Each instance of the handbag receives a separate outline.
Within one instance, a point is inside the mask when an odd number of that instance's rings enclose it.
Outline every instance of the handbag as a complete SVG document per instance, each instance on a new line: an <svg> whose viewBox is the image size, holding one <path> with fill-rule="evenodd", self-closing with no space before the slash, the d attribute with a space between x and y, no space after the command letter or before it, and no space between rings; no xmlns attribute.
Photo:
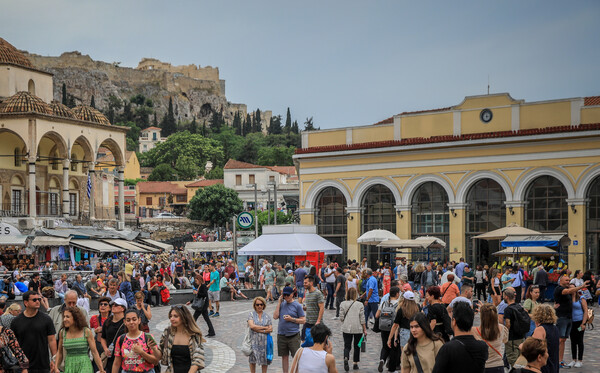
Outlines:
<svg viewBox="0 0 600 373"><path fill-rule="evenodd" d="M312 329L307 327L305 331L305 338L304 343L302 343L301 347L305 348L306 347L311 347L315 344L314 343L311 333L310 332L311 330Z"/></svg>
<svg viewBox="0 0 600 373"><path fill-rule="evenodd" d="M193 310L200 311L204 310L206 302L206 298L204 297L200 298L196 297L193 301L191 306Z"/></svg>
<svg viewBox="0 0 600 373"><path fill-rule="evenodd" d="M269 363L272 362L273 358L273 352L274 346L273 339L271 335L272 334L267 334L266 351L266 356L267 360Z"/></svg>
<svg viewBox="0 0 600 373"><path fill-rule="evenodd" d="M250 330L249 326L246 326L246 331L244 339L242 343L241 349L242 353L246 356L250 356L252 352L252 346L250 336Z"/></svg>
<svg viewBox="0 0 600 373"><path fill-rule="evenodd" d="M8 344L4 335L0 338L2 339L2 346L0 349L2 368L5 372L8 371L21 371L18 360L13 353Z"/></svg>

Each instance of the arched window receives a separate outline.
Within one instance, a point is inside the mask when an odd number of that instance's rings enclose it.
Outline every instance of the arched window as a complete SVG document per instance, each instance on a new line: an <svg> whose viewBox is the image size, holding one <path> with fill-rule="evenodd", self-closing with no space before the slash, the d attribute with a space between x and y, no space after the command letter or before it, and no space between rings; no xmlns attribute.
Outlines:
<svg viewBox="0 0 600 373"><path fill-rule="evenodd" d="M429 260L442 261L448 259L449 233L449 210L448 205L449 201L447 193L441 185L433 182L426 182L419 187L415 192L412 198L412 238L424 236L433 236L439 238L447 244L446 249L430 250L429 253L425 250L413 250L413 260L427 260L429 255Z"/></svg>
<svg viewBox="0 0 600 373"><path fill-rule="evenodd" d="M587 209L587 236L586 240L587 262L587 268L597 273L600 269L600 176L598 176L591 185L587 195L589 202Z"/></svg>
<svg viewBox="0 0 600 373"><path fill-rule="evenodd" d="M17 148L14 148L14 166L17 167L21 167L22 163L22 157L21 150L19 147L15 147Z"/></svg>
<svg viewBox="0 0 600 373"><path fill-rule="evenodd" d="M315 223L317 227L317 233L321 236L340 247L344 248L344 258L346 258L347 252L346 248L347 234L347 220L345 211L346 201L342 192L333 187L326 187L319 195L317 199L315 215Z"/></svg>
<svg viewBox="0 0 600 373"><path fill-rule="evenodd" d="M361 201L362 213L362 224L361 233L376 229L383 229L396 233L396 225L395 200L393 194L390 189L383 185L373 185L365 193ZM391 262L391 254L382 254L382 250L375 246L371 246L361 245L361 258L367 257L369 266L371 266L381 259L385 262Z"/></svg>
<svg viewBox="0 0 600 373"><path fill-rule="evenodd" d="M555 231L568 232L568 208L566 200L568 195L565 187L559 180L551 176L542 176L535 179L528 188L526 195L526 203L525 226L530 229L541 232L550 232Z"/></svg>
<svg viewBox="0 0 600 373"><path fill-rule="evenodd" d="M35 85L34 81L31 78L28 83L28 92L33 95L35 95L36 94Z"/></svg>
<svg viewBox="0 0 600 373"><path fill-rule="evenodd" d="M476 240L474 243L471 237L487 232L504 227L506 224L506 207L503 205L506 198L503 188L497 182L491 179L482 179L473 185L469 190L466 200L466 240L467 250L466 257L468 263L477 263L481 264L490 263L494 261L490 254L499 250L499 241Z"/></svg>

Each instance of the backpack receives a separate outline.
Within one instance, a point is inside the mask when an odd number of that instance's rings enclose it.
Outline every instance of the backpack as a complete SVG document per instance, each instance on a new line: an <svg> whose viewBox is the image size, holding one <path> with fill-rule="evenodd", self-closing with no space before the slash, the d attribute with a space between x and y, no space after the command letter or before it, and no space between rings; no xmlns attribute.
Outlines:
<svg viewBox="0 0 600 373"><path fill-rule="evenodd" d="M396 305L392 305L388 299L382 306L379 321L379 329L382 331L391 331L392 325L394 324L394 320L396 315Z"/></svg>
<svg viewBox="0 0 600 373"><path fill-rule="evenodd" d="M521 306L513 303L507 307L512 309L514 316L514 320L511 320L511 324L510 326L512 330L514 335L521 337L526 335L530 329L530 317L526 310Z"/></svg>

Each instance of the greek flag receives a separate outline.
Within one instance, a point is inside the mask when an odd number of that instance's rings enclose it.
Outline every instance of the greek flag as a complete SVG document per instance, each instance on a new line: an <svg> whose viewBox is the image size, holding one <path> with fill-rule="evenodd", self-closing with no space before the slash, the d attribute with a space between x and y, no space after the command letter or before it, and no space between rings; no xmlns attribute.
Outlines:
<svg viewBox="0 0 600 373"><path fill-rule="evenodd" d="M91 194L91 190L92 186L90 174L88 172L87 189L87 195L88 199L90 198Z"/></svg>

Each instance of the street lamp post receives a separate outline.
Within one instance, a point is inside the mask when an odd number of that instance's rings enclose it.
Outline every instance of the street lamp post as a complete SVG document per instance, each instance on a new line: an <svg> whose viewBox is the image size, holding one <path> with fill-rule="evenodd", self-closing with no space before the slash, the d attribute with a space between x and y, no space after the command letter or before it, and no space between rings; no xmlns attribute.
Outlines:
<svg viewBox="0 0 600 373"><path fill-rule="evenodd" d="M255 201L254 210L254 214L255 234L255 238L258 238L258 229L257 210L257 184L255 183L253 184L249 184L248 183L247 188L254 188L254 197Z"/></svg>
<svg viewBox="0 0 600 373"><path fill-rule="evenodd" d="M277 225L277 213L278 209L277 190L277 185L275 181L271 182L267 182L269 186L273 186L274 190L274 224Z"/></svg>

